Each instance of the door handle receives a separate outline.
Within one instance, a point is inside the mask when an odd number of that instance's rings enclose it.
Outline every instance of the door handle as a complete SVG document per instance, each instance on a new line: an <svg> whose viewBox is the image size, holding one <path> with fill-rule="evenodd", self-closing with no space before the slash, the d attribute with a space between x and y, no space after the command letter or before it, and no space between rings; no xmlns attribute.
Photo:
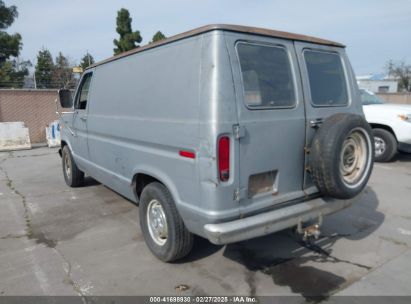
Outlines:
<svg viewBox="0 0 411 304"><path fill-rule="evenodd" d="M78 136L76 134L70 127L66 126L72 136L74 137Z"/></svg>
<svg viewBox="0 0 411 304"><path fill-rule="evenodd" d="M80 119L83 121L87 121L87 117L85 116L80 116Z"/></svg>
<svg viewBox="0 0 411 304"><path fill-rule="evenodd" d="M322 118L315 118L317 119L310 120L309 124L311 128L316 128L320 127L323 122L324 122L324 119Z"/></svg>

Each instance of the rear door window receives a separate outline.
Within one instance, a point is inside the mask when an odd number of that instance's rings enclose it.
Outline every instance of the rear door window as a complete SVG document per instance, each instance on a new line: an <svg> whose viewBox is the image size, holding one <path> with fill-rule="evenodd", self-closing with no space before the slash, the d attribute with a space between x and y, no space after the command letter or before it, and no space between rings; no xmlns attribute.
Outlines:
<svg viewBox="0 0 411 304"><path fill-rule="evenodd" d="M305 50L303 54L307 70L311 96L311 101L314 106L343 106L348 104L347 83L341 58L339 54L319 51Z"/></svg>
<svg viewBox="0 0 411 304"><path fill-rule="evenodd" d="M260 109L267 108L287 108L294 107L296 102L292 71L289 57L285 47L273 46L245 43L238 43L237 48L238 58L239 58L242 77L245 103L250 108Z"/></svg>

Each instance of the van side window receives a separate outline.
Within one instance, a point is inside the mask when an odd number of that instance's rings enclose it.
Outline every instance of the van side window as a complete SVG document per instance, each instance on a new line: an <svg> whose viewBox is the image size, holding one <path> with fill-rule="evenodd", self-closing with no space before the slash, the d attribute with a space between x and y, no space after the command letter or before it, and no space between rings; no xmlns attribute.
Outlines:
<svg viewBox="0 0 411 304"><path fill-rule="evenodd" d="M311 95L311 101L313 105L320 106L342 106L348 104L347 85L341 59L339 55L335 53L330 53L319 51L304 50L304 57L307 69Z"/></svg>
<svg viewBox="0 0 411 304"><path fill-rule="evenodd" d="M82 82L80 83L75 102L75 109L86 109L89 90L90 85L92 77L92 73L88 73L82 78Z"/></svg>
<svg viewBox="0 0 411 304"><path fill-rule="evenodd" d="M244 97L246 104L249 108L277 108L292 107L296 104L294 86L290 61L289 57L285 48L281 47L243 43L237 43L237 51L240 63L244 93Z"/></svg>

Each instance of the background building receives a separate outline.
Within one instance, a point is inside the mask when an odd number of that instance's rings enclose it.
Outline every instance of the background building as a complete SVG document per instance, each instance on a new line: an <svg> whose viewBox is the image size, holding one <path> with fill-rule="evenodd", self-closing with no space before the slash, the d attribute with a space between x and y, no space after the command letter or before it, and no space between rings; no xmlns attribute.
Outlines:
<svg viewBox="0 0 411 304"><path fill-rule="evenodd" d="M371 75L359 76L356 77L358 85L361 89L366 89L374 93L397 93L398 89L398 83L396 79L390 78L385 74L369 74Z"/></svg>

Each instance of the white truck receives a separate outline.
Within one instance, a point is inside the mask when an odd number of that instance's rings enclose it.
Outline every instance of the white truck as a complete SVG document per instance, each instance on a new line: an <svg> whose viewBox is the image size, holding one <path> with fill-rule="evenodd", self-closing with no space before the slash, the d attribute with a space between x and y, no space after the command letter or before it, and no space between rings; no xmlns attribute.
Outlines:
<svg viewBox="0 0 411 304"><path fill-rule="evenodd" d="M363 109L366 119L371 126L373 130L375 145L375 161L383 162L387 162L393 159L397 151L411 153L411 105L403 104L387 104L382 99L366 89L360 89Z"/></svg>

